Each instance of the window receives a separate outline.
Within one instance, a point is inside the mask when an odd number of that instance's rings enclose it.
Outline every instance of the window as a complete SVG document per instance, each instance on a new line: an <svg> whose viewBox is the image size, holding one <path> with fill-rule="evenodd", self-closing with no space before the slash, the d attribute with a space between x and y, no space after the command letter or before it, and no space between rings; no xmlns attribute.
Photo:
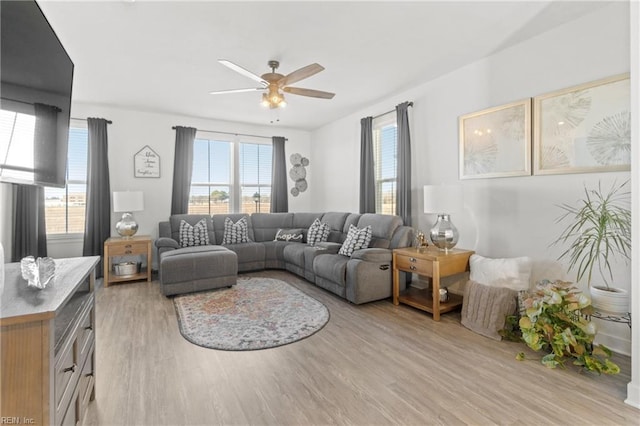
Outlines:
<svg viewBox="0 0 640 426"><path fill-rule="evenodd" d="M188 213L206 214L270 212L272 148L271 144L252 140L248 137L237 137L230 140L215 138L210 133L200 132L194 142L194 156Z"/></svg>
<svg viewBox="0 0 640 426"><path fill-rule="evenodd" d="M376 213L387 214L396 214L397 161L397 132L396 113L393 111L377 118L373 122L373 140L374 162L376 191L375 195L376 203Z"/></svg>
<svg viewBox="0 0 640 426"><path fill-rule="evenodd" d="M66 184L64 188L45 187L45 207L46 229L47 235L84 234L86 198L88 150L88 130L85 122L78 120L71 120L69 132L67 162Z"/></svg>

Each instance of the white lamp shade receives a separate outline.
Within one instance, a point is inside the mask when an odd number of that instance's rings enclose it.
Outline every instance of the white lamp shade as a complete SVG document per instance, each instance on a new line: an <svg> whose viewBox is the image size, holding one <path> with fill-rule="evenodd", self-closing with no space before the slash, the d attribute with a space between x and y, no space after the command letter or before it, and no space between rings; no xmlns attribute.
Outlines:
<svg viewBox="0 0 640 426"><path fill-rule="evenodd" d="M121 192L113 192L113 206L114 212L127 212L140 211L144 210L144 199L142 191L125 191Z"/></svg>
<svg viewBox="0 0 640 426"><path fill-rule="evenodd" d="M463 193L461 185L424 185L424 213L431 214L449 214L458 212L463 209Z"/></svg>

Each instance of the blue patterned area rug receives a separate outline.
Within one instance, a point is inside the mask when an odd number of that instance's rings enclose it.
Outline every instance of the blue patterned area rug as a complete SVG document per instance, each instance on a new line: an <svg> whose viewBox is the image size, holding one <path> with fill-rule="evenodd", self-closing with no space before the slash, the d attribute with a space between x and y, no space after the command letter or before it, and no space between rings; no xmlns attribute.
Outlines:
<svg viewBox="0 0 640 426"><path fill-rule="evenodd" d="M238 278L237 284L231 288L177 296L173 299L177 314L180 331L184 338L197 345L214 349L234 351L256 350L276 347L298 341L310 336L322 329L329 319L329 311L323 304L283 281L271 278L253 277L249 278Z"/></svg>

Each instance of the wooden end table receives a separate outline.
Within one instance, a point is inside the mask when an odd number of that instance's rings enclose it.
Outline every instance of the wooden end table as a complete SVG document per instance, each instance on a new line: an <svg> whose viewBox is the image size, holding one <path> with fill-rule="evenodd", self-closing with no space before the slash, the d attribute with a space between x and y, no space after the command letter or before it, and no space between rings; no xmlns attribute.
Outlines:
<svg viewBox="0 0 640 426"><path fill-rule="evenodd" d="M440 286L440 278L457 274L469 270L469 258L475 251L460 249L451 249L446 252L430 246L426 248L402 248L393 250L393 302L395 306L403 303L433 314L433 320L439 321L441 313L449 312L462 305L463 297L450 293L447 302L440 302L439 294ZM399 271L414 273L432 278L432 293L427 289L410 288L400 294L399 289Z"/></svg>
<svg viewBox="0 0 640 426"><path fill-rule="evenodd" d="M152 259L152 240L150 236L142 235L128 238L120 237L112 237L107 239L104 244L104 286L107 287L112 283L132 281L145 279L151 283ZM146 255L147 268L135 274L115 276L112 272L112 262L111 258L115 256L128 256L131 255Z"/></svg>

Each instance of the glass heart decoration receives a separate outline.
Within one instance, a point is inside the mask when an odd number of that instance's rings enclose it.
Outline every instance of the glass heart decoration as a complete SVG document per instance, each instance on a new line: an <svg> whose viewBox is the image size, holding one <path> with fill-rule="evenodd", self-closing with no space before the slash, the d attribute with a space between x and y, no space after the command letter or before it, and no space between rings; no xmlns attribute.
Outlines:
<svg viewBox="0 0 640 426"><path fill-rule="evenodd" d="M28 287L31 287L39 289L44 289L55 276L55 263L53 259L49 257L39 258L36 259L32 256L27 256L21 260L21 270L22 276L28 283Z"/></svg>

